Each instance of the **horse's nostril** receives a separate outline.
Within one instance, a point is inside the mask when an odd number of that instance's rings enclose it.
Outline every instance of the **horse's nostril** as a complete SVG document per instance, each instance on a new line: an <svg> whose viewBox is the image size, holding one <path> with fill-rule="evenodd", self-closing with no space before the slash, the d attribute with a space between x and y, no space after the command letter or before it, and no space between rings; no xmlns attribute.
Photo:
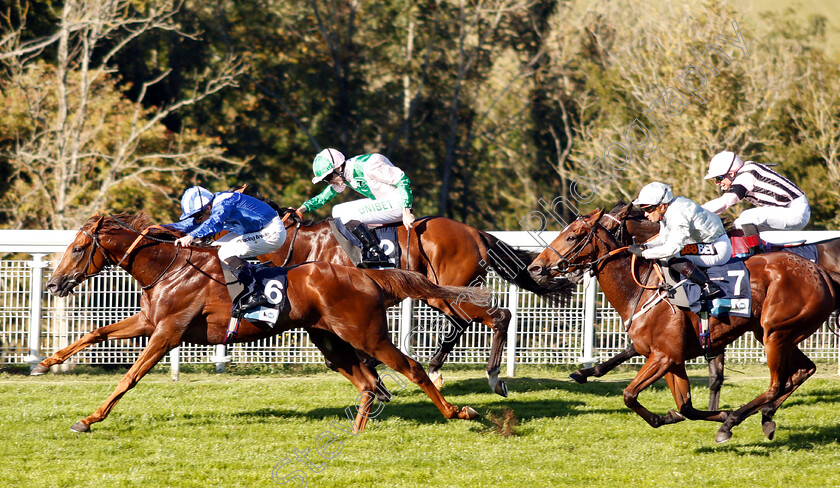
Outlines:
<svg viewBox="0 0 840 488"><path fill-rule="evenodd" d="M542 267L537 265L536 265L529 267L529 272L532 274L538 274L542 271Z"/></svg>

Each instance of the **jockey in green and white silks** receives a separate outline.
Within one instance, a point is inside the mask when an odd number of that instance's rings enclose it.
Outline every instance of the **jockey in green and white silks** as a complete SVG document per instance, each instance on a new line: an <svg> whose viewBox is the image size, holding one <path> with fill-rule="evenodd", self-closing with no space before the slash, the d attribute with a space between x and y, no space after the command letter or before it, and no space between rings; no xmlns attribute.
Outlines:
<svg viewBox="0 0 840 488"><path fill-rule="evenodd" d="M363 245L363 262L359 266L374 267L385 267L387 260L379 247L377 240L367 229L367 225L377 225L401 222L409 230L415 220L412 209L413 197L409 179L404 172L395 166L383 155L376 153L360 155L346 160L343 154L337 150L329 148L319 152L313 161L314 183L326 181L330 184L319 194L303 203L297 210L301 213L318 209L349 187L366 197L362 199L340 204L333 207L332 216L343 224L360 239Z"/></svg>
<svg viewBox="0 0 840 488"><path fill-rule="evenodd" d="M330 183L322 192L305 202L298 210L305 212L320 208L344 190L348 186L367 198L336 205L332 211L332 216L346 224L354 219L369 225L386 224L402 221L409 228L414 219L412 215L413 197L409 179L402 170L396 167L384 156L377 153L361 155L346 160L340 152L334 149L326 149L318 154L313 162L314 184L324 180Z"/></svg>

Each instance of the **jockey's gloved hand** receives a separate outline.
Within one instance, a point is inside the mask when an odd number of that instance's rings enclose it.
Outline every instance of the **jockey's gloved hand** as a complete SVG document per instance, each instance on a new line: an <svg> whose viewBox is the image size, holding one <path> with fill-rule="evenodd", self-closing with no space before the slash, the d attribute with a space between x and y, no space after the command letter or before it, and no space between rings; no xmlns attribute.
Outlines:
<svg viewBox="0 0 840 488"><path fill-rule="evenodd" d="M628 251L632 254L636 255L636 256L641 258L642 256L642 251L644 251L648 247L644 244L632 244L628 247Z"/></svg>

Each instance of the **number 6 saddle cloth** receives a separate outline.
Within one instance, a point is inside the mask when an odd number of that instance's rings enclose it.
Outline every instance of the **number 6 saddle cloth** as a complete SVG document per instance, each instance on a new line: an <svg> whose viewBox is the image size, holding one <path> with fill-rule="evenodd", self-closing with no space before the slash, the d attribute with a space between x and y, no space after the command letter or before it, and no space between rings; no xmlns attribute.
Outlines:
<svg viewBox="0 0 840 488"><path fill-rule="evenodd" d="M289 307L287 292L288 279L287 274L289 268L277 267L265 263L256 265L253 273L256 280L256 290L262 292L269 302L256 308L245 310L240 317L251 322L257 321L264 322L271 326L275 324L282 313L287 311Z"/></svg>

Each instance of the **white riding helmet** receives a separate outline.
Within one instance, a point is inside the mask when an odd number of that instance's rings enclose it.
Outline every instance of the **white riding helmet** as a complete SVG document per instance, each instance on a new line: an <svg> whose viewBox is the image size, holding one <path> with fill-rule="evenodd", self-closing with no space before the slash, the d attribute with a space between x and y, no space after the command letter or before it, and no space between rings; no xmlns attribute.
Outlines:
<svg viewBox="0 0 840 488"><path fill-rule="evenodd" d="M721 176L733 171L736 171L742 167L744 163L734 152L728 151L723 151L714 156L710 162L708 172L704 179L709 179Z"/></svg>
<svg viewBox="0 0 840 488"><path fill-rule="evenodd" d="M193 215L209 204L210 204L213 198L213 193L200 186L195 186L187 189L184 193L181 200L181 205L183 212L180 218L182 220Z"/></svg>
<svg viewBox="0 0 840 488"><path fill-rule="evenodd" d="M635 206L657 205L663 203L669 203L674 199L671 187L666 184L658 182L652 182L642 188L637 199L632 202Z"/></svg>
<svg viewBox="0 0 840 488"><path fill-rule="evenodd" d="M337 167L344 163L345 157L341 152L335 149L329 148L323 150L317 154L313 162L313 171L315 176L312 180L313 184L320 182L330 174Z"/></svg>

